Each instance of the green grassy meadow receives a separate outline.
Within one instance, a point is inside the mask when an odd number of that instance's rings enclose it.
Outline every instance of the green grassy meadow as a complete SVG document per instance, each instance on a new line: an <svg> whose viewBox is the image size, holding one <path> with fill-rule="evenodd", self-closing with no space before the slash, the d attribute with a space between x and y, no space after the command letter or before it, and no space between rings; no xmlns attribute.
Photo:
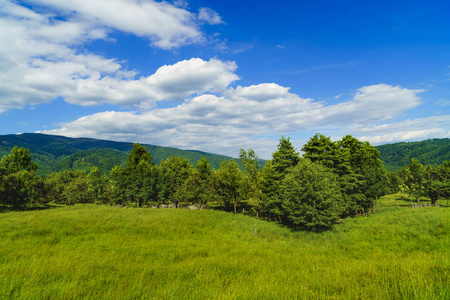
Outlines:
<svg viewBox="0 0 450 300"><path fill-rule="evenodd" d="M366 217L348 218L335 225L332 230L323 233L293 232L276 224L246 216L211 210L152 209L123 208L91 205L81 205L34 211L0 213L0 299L450 299L450 209L443 200L440 207L411 208L410 202L392 194L380 200L376 212Z"/></svg>

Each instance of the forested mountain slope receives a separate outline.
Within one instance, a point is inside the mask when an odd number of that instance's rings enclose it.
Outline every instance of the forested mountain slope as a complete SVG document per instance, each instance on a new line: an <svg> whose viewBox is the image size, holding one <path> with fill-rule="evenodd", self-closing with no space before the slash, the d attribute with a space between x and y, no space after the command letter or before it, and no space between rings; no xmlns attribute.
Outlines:
<svg viewBox="0 0 450 300"><path fill-rule="evenodd" d="M101 173L108 173L115 165L125 163L129 152L133 149L132 143L118 142L85 138L73 138L33 133L26 133L17 135L4 135L0 136L0 157L9 154L11 150L14 146L23 147L30 149L32 158L39 166L38 173L42 175L50 174L54 171L62 171L68 169L77 169L88 170L94 166L99 166ZM150 152L153 157L153 162L157 164L171 156L175 156L188 158L194 166L202 156L207 158L212 168L218 168L221 160L229 160L231 157L204 152L151 145L144 145Z"/></svg>
<svg viewBox="0 0 450 300"><path fill-rule="evenodd" d="M388 171L394 171L398 170L405 165L409 165L411 159L416 158L424 165L442 164L445 160L450 160L450 138L445 138L443 139L434 139L417 142L403 142L392 144L387 144L374 147L380 151L380 159L382 160L385 167Z"/></svg>
<svg viewBox="0 0 450 300"><path fill-rule="evenodd" d="M14 146L29 148L32 158L39 166L38 173L42 175L49 174L54 171L62 171L68 169L77 169L88 170L93 166L98 166L102 173L108 173L115 165L125 163L128 155L132 148L132 143L118 142L86 138L73 138L33 133L0 135L0 158L8 154ZM450 159L450 139L435 139L416 142L405 142L375 146L380 152L380 158L388 171L396 171L405 165L409 165L411 158L417 158L424 165L440 164L445 161ZM173 155L190 159L193 166L203 156L207 158L212 168L218 168L221 160L229 160L231 157L193 150L183 150L174 148L151 145L145 145L153 157L153 163L158 164L163 160ZM260 163L265 164L261 159Z"/></svg>

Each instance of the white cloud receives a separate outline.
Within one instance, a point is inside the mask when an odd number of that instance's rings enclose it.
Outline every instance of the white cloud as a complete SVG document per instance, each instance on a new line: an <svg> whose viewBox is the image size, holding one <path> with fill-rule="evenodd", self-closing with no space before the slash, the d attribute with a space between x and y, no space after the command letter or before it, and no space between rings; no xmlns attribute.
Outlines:
<svg viewBox="0 0 450 300"><path fill-rule="evenodd" d="M166 65L161 67L152 75L148 77L143 77L137 80L119 78L105 77L99 79L93 78L77 80L77 89L71 89L61 94L68 102L81 105L94 105L104 103L118 104L131 106L135 106L143 110L154 107L156 102L166 100L181 102L186 98L192 95L201 94L207 92L220 92L226 89L231 82L240 79L234 72L238 66L233 62L225 62L215 59L207 61L197 58L182 61L172 65Z"/></svg>
<svg viewBox="0 0 450 300"><path fill-rule="evenodd" d="M450 115L442 115L436 116L407 120L379 125L366 126L355 129L353 133L358 136L361 140L367 140L374 144L381 144L405 141L415 141L433 138L446 138L450 137Z"/></svg>
<svg viewBox="0 0 450 300"><path fill-rule="evenodd" d="M240 78L234 73L237 67L234 62L223 62L217 59L211 59L208 62L198 58L194 58L179 62L173 65L160 67L154 74L146 79L146 83L161 94L160 99L182 101L184 98L194 94L199 94L207 92L222 92L233 82Z"/></svg>
<svg viewBox="0 0 450 300"><path fill-rule="evenodd" d="M187 11L164 2L142 1L97 0L93 1L78 0L56 1L52 0L30 1L38 7L46 7L38 12L12 2L2 0L0 7L0 81L0 113L13 109L19 109L27 105L34 105L50 102L58 97L63 97L68 102L80 105L96 105L104 103L132 106L144 109L154 107L156 101L167 100L181 101L192 94L221 91L239 77L233 73L237 66L232 62L223 62L213 59L206 61L195 59L184 61L171 66L164 66L151 76L137 78L137 72L126 70L124 66L115 59L109 59L83 51L78 50L82 44L95 39L108 39L109 29L121 30L149 38L154 44L163 48L177 47L200 38L202 34L198 30L192 15Z"/></svg>
<svg viewBox="0 0 450 300"><path fill-rule="evenodd" d="M155 46L167 49L178 47L185 44L196 42L202 39L202 34L195 22L195 15L191 13L182 7L175 6L165 2L129 0L66 0L62 1L58 0L29 0L29 2L40 5L57 9L65 15L75 17L83 20L92 26L99 25L125 32L129 32L138 36L148 38Z"/></svg>
<svg viewBox="0 0 450 300"><path fill-rule="evenodd" d="M441 99L437 101L436 104L440 106L446 107L450 106L450 100Z"/></svg>
<svg viewBox="0 0 450 300"><path fill-rule="evenodd" d="M203 21L211 25L223 24L224 22L219 14L213 10L212 9L203 7L199 9L198 18L198 20Z"/></svg>
<svg viewBox="0 0 450 300"><path fill-rule="evenodd" d="M92 115L61 125L60 129L45 132L52 134L60 134L75 137L89 137L146 143L207 151L237 156L239 148L254 148L261 157L269 158L277 142L260 136L278 136L282 134L295 134L302 131L318 130L329 128L341 128L343 135L365 123L383 121L386 117L386 103L395 102L391 107L390 116L395 116L419 104L419 99L416 95L417 91L383 84L360 88L354 98L339 104L326 106L322 103L300 97L290 92L289 88L280 86L273 82L245 87L230 88L221 95L201 95L187 100L178 106L162 109L156 109L140 113L134 112L105 112ZM362 107L371 107L365 113L361 113Z"/></svg>

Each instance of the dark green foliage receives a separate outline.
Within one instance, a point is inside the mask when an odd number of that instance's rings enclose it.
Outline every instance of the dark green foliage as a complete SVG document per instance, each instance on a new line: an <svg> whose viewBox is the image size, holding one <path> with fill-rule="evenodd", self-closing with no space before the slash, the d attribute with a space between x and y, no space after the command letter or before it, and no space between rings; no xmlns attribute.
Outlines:
<svg viewBox="0 0 450 300"><path fill-rule="evenodd" d="M95 203L96 202L107 204L109 201L110 191L109 180L105 173L102 175L98 167L92 167L92 168L87 176L89 183L89 191Z"/></svg>
<svg viewBox="0 0 450 300"><path fill-rule="evenodd" d="M240 155L239 155L242 166L243 165L245 174L248 178L249 184L249 190L247 194L247 203L253 208L260 210L262 209L260 182L261 168L258 157L253 149L249 149L247 153L244 149L240 149Z"/></svg>
<svg viewBox="0 0 450 300"><path fill-rule="evenodd" d="M128 156L125 169L118 165L111 170L112 188L112 203L117 204L123 204L125 201L134 203L139 207L141 207L149 202L155 202L157 197L157 192L156 187L158 175L156 168L152 162L152 157L145 147L135 143L132 150Z"/></svg>
<svg viewBox="0 0 450 300"><path fill-rule="evenodd" d="M247 153L244 149L240 149L240 152L239 157L242 165L247 173L250 177L252 181L257 181L258 172L260 171L260 166L259 159L254 150L250 148Z"/></svg>
<svg viewBox="0 0 450 300"><path fill-rule="evenodd" d="M30 152L28 149L15 147L11 151L11 153L3 157L0 162L0 204L8 205L15 209L22 209L27 204L36 200L40 200L43 196L43 182L35 174L38 167L36 164L31 161Z"/></svg>
<svg viewBox="0 0 450 300"><path fill-rule="evenodd" d="M36 164L31 161L30 153L29 149L21 148L14 146L9 155L3 157L0 162L0 165L6 174L10 174L24 170L27 171L36 171L38 167Z"/></svg>
<svg viewBox="0 0 450 300"><path fill-rule="evenodd" d="M272 154L272 163L276 173L278 174L280 180L282 180L287 172L289 168L296 166L300 160L299 153L294 150L296 150L291 143L289 138L282 136L279 142L277 151Z"/></svg>
<svg viewBox="0 0 450 300"><path fill-rule="evenodd" d="M282 136L277 147L277 151L272 154L272 161L268 161L262 170L260 186L262 193L262 199L263 213L267 215L271 219L279 220L283 214L280 186L284 178L288 173L291 168L296 166L300 160L299 154L291 143L289 138Z"/></svg>
<svg viewBox="0 0 450 300"><path fill-rule="evenodd" d="M179 203L189 197L189 190L185 188L185 182L192 176L195 171L194 167L190 163L188 159L173 156L160 163L158 182L158 197L162 203L169 201L173 203L177 208Z"/></svg>
<svg viewBox="0 0 450 300"><path fill-rule="evenodd" d="M409 167L403 169L404 174L403 177L405 178L404 182L407 188L407 192L415 197L417 201L420 201L420 197L424 195L425 192L424 181L423 165L416 158L412 158Z"/></svg>
<svg viewBox="0 0 450 300"><path fill-rule="evenodd" d="M402 169L402 174L404 179L404 183L406 191L415 197L417 201L420 201L420 197L425 196L429 197L432 205L436 204L437 200L442 199L450 199L450 161L446 161L442 165L424 166L417 159L412 158L409 166Z"/></svg>
<svg viewBox="0 0 450 300"><path fill-rule="evenodd" d="M282 198L283 222L294 229L321 230L327 229L333 224L337 222L343 210L342 199L337 177L330 169L318 163L314 163L307 159L303 159L287 174L282 183Z"/></svg>
<svg viewBox="0 0 450 300"><path fill-rule="evenodd" d="M79 151L74 154L65 157L60 159L53 167L56 171L63 171L69 169L79 169L84 171L88 171L95 167L99 168L100 174L108 174L112 168L118 164L125 166L127 159L127 154L123 152L113 149L95 149L91 150L83 150Z"/></svg>
<svg viewBox="0 0 450 300"><path fill-rule="evenodd" d="M317 133L312 137L311 137L307 143L303 146L302 150L304 153L301 157L310 159L313 162L319 162L323 165L331 169L334 169L338 173L344 174L348 172L349 167L349 163L347 160L348 153L344 152L342 148L340 148L338 144L330 140L330 138L318 133ZM342 171L341 165L344 165L346 168Z"/></svg>
<svg viewBox="0 0 450 300"><path fill-rule="evenodd" d="M339 184L343 195L346 208L345 213L348 214L352 212L366 211L372 207L375 200L386 194L387 190L387 178L385 174L385 170L379 158L379 152L367 142L362 142L349 135L345 137L340 141L332 142L331 139L320 134L316 134L306 143L302 149L305 152L303 157L310 159L314 162L318 162L333 171L338 177Z"/></svg>
<svg viewBox="0 0 450 300"><path fill-rule="evenodd" d="M380 152L380 158L388 171L398 171L404 166L409 164L412 158L417 158L423 165L432 165L436 164L439 165L446 161L450 160L450 138L446 138L442 139L434 139L417 142L405 142L375 146Z"/></svg>
<svg viewBox="0 0 450 300"><path fill-rule="evenodd" d="M388 174L387 172L388 183L387 187L388 189L388 193L390 194L394 194L400 192L400 187L402 184L402 180L399 173L397 172L389 172Z"/></svg>
<svg viewBox="0 0 450 300"><path fill-rule="evenodd" d="M44 175L49 175L53 172L59 172L68 169L81 169L87 172L94 166L98 166L102 174L108 174L111 169L117 165L125 166L128 154L134 148L132 143L117 142L85 138L69 138L65 137L32 133L26 133L18 135L6 135L0 136L0 155L5 155L9 153L14 146L24 147L30 149L32 160L39 164L39 169L37 174ZM228 160L232 157L191 150L183 150L175 148L157 146L153 145L144 145L152 154L153 160L156 164L172 156L182 157L188 159L193 165L202 157L207 158L212 168L216 169L219 167L221 160Z"/></svg>
<svg viewBox="0 0 450 300"><path fill-rule="evenodd" d="M217 192L215 187L216 183L216 178L215 173L212 169L206 158L202 157L196 164L196 170L191 171L189 176L182 186L182 190L181 194L183 195L186 202L194 204L199 204L201 208L208 203L213 201L218 198Z"/></svg>
<svg viewBox="0 0 450 300"><path fill-rule="evenodd" d="M95 201L90 191L89 181L84 171L80 170L68 170L58 173L53 173L45 179L48 200L56 203L68 205L74 205L78 203L91 203Z"/></svg>
<svg viewBox="0 0 450 300"><path fill-rule="evenodd" d="M274 168L271 160L267 160L267 161L261 172L259 185L262 193L261 197L262 207L262 211L266 217L267 217L271 220L280 220L282 213L281 202L279 194L280 182L279 177Z"/></svg>
<svg viewBox="0 0 450 300"><path fill-rule="evenodd" d="M359 205L366 210L373 206L374 201L387 193L387 179L386 172L380 159L379 158L379 151L367 142L362 142L351 136L348 135L339 143L341 147L349 150L349 157L352 170L362 178L362 191L366 198L364 202Z"/></svg>
<svg viewBox="0 0 450 300"><path fill-rule="evenodd" d="M233 210L235 215L237 212L237 205L245 196L247 190L248 182L246 177L239 168L238 164L233 160L231 160L222 162L219 168L216 173L217 177L217 186L219 195L225 205L227 210L230 208L230 204L233 204Z"/></svg>
<svg viewBox="0 0 450 300"><path fill-rule="evenodd" d="M156 166L153 162L154 156L148 148L158 151L157 147L134 144L125 159L110 170L110 178L102 171L118 157L122 157L126 153L112 149L93 149L75 150L74 146L85 148L117 144L113 142L42 136L44 141L33 140L34 134L28 137L18 136L14 138L47 148L56 154L75 152L63 158L58 164L67 170L42 178L35 174L38 169L28 149L14 147L0 162L0 204L9 208L20 209L31 203L47 203L51 201L62 204L93 203L133 205L138 207L153 206L169 203L177 207L181 204L215 205L221 201L226 210L233 210L236 215L239 205L267 219L279 221L295 229L320 230L326 229L338 219L349 215L368 212L373 206L374 202L389 190L396 191L400 189L414 195L418 199L426 194L434 205L437 200L450 196L450 163L424 167L415 159L399 173L389 175L389 182L379 157L379 152L367 142L362 142L350 136L343 137L341 141L334 142L328 137L316 133L303 148L305 158L301 159L289 139L282 136L272 160L268 160L264 167L260 169L260 161L253 149L240 151L240 162L243 168L234 160L223 161L215 172L207 158L202 156L195 169L187 157L171 156Z"/></svg>

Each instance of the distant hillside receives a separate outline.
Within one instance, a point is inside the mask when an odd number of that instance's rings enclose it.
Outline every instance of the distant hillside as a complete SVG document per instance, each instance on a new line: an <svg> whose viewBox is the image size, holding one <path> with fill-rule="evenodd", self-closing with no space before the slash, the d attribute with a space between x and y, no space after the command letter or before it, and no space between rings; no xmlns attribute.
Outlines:
<svg viewBox="0 0 450 300"><path fill-rule="evenodd" d="M0 158L8 154L14 146L23 147L30 149L32 158L39 166L38 173L42 175L46 175L56 171L62 171L68 169L77 169L88 170L93 166L98 166L102 173L108 173L116 164L125 164L128 154L133 147L131 143L109 141L85 138L70 138L66 137L32 133L26 133L18 135L0 135ZM176 156L188 158L194 166L202 156L207 158L212 168L218 168L221 160L228 160L233 158L226 156L213 154L205 152L150 145L144 145L150 152L153 157L153 162L157 164L171 156Z"/></svg>
<svg viewBox="0 0 450 300"><path fill-rule="evenodd" d="M388 171L395 171L400 169L405 165L409 165L411 158L417 158L422 164L427 165L440 164L445 161L450 159L450 139L447 138L443 139L434 139L417 142L403 142L392 144L381 145L376 147L380 152L380 159L382 160L385 167Z"/></svg>

